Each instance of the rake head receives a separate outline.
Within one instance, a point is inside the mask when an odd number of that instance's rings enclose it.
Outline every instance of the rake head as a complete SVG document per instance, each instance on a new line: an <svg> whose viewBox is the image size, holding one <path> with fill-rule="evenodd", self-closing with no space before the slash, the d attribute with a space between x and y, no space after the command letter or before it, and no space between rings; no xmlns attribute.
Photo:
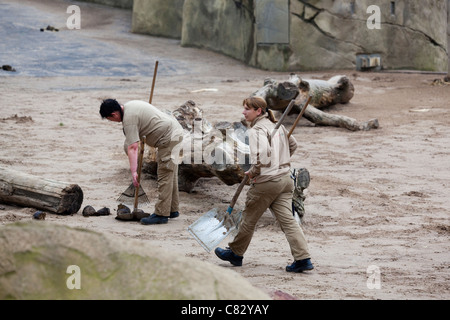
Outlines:
<svg viewBox="0 0 450 320"><path fill-rule="evenodd" d="M117 200L118 202L132 205L134 204L136 187L135 187L133 183L131 183L131 185L121 194ZM139 186L138 195L138 203L144 205L149 205L150 201L146 194L141 185Z"/></svg>

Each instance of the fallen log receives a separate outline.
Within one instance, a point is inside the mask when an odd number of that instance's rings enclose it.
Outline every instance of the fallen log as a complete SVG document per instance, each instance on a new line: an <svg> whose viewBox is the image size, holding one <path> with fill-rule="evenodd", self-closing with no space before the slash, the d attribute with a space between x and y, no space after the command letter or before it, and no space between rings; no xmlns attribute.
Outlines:
<svg viewBox="0 0 450 320"><path fill-rule="evenodd" d="M13 169L0 167L0 203L11 204L26 207L30 207L58 214L65 215L77 213L81 206L83 201L83 193L81 188L75 184L69 184L39 177L14 170Z"/></svg>
<svg viewBox="0 0 450 320"><path fill-rule="evenodd" d="M374 119L364 122L358 122L357 120L347 116L329 114L318 109L331 106L337 104L346 104L354 97L354 87L350 80L345 76L337 76L333 77L327 81L314 79L310 80L302 79L296 74L290 74L288 81L282 82L278 82L272 79L266 79L263 86L252 94L252 96L260 96L265 99L270 109L283 112L289 103L291 99L296 98L296 103L292 111L299 113L301 104L310 96L312 97L310 104L306 110L304 117L317 125L341 127L353 131L375 129L379 127L378 119Z"/></svg>
<svg viewBox="0 0 450 320"><path fill-rule="evenodd" d="M188 101L172 113L185 130L185 134L179 168L179 187L181 191L191 192L199 178L217 177L227 185L232 185L238 183L242 180L244 173L249 167L249 152L246 137L247 124L238 122L220 122L213 125L203 118L202 112L193 101ZM293 110L300 112L301 108L308 98L312 98L304 116L307 119L318 125L324 125L340 127L354 131L378 128L378 120L374 119L361 123L354 119L346 116L329 114L318 109L339 103L346 104L354 97L354 86L346 76L335 76L327 81L321 80L305 80L292 73L287 81L281 83L271 79L265 79L263 87L254 92L252 96L261 96L266 100L269 108L283 112L293 98L296 102ZM156 178L156 149L150 148L149 155L144 164L143 171Z"/></svg>
<svg viewBox="0 0 450 320"><path fill-rule="evenodd" d="M244 176L244 172L249 169L249 155L248 142L246 143L246 134L247 128L243 123L237 122L232 123L226 122L219 122L213 126L208 120L204 119L202 110L198 108L194 101L188 101L171 113L184 128L184 137L180 155L178 181L180 191L191 192L199 178L206 178L217 177L223 182L228 185L233 185L240 182ZM153 148L149 148L148 153L144 160L143 168L143 172L148 174L156 179L157 166L156 155L157 149Z"/></svg>
<svg viewBox="0 0 450 320"><path fill-rule="evenodd" d="M199 179L216 177L227 185L232 185L240 183L244 177L244 172L250 168L250 152L248 144L248 130L246 122L220 122L213 125L203 118L202 110L197 107L193 101L188 101L171 113L176 118L183 128L185 133L179 157L179 167L178 178L179 190L191 193ZM305 198L302 191L309 185L309 172L305 169L299 170L308 177L298 178L297 192L293 196L293 203L300 220L304 213L303 202ZM156 159L157 149L150 147L143 163L143 172L148 174L153 178L157 179L157 163Z"/></svg>

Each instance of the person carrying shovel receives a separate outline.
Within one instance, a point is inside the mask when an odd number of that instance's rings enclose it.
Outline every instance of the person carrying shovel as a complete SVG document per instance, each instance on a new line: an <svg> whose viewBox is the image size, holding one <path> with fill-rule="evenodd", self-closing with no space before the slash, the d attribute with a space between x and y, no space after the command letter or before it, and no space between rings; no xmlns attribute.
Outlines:
<svg viewBox="0 0 450 320"><path fill-rule="evenodd" d="M243 101L244 110L243 115L251 127L249 131L249 143L252 167L245 174L249 176L251 185L248 191L241 223L237 234L227 249L216 248L215 253L220 259L228 261L235 266L242 266L243 256L249 245L255 229L256 224L265 211L270 208L278 221L288 241L294 260L292 264L286 267L287 272L301 272L313 269L305 237L301 228L294 218L292 211L292 197L294 189L293 181L290 176L290 158L297 147L297 142L292 136L288 137L286 129L282 125L272 138L271 134L275 127L275 120L272 113L267 109L266 101L260 97L250 97Z"/></svg>
<svg viewBox="0 0 450 320"><path fill-rule="evenodd" d="M175 218L179 216L178 170L178 156L183 136L183 129L176 119L166 114L147 102L134 100L121 105L114 99L106 99L101 104L99 112L102 118L115 122L122 122L125 139L124 148L129 160L131 173L134 186L139 189L137 168L138 150L139 142L144 136L147 144L152 147L158 148L157 158L158 192L158 198L155 208L155 213L140 220L141 223L146 225L153 224L163 224L167 223L169 218Z"/></svg>

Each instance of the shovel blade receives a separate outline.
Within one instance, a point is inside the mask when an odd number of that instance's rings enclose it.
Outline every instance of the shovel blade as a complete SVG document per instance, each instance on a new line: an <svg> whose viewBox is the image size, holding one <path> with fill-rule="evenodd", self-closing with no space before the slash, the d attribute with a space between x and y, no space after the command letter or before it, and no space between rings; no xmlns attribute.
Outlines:
<svg viewBox="0 0 450 320"><path fill-rule="evenodd" d="M212 209L202 216L188 227L189 232L208 253L214 248L231 233L237 232L240 220L241 220L242 212L229 214L225 211L220 211L216 209Z"/></svg>

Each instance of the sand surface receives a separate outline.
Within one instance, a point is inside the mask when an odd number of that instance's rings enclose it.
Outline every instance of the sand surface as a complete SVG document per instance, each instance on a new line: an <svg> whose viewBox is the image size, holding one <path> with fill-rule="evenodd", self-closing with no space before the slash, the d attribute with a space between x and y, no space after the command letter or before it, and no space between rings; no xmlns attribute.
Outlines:
<svg viewBox="0 0 450 320"><path fill-rule="evenodd" d="M310 187L306 189L305 216L302 226L307 238L315 270L301 274L285 273L285 266L293 261L285 237L269 211L263 215L244 259L244 267L237 268L216 258L213 253L208 253L186 232L189 225L212 208L226 208L238 185L228 187L216 178L199 180L192 193L181 192L181 216L165 225L145 226L137 222L115 221L116 199L130 184L128 161L123 151L122 125L101 120L98 111L102 99L114 97L123 103L133 99L148 100L155 61L160 61L153 101L159 108L172 111L188 100L193 100L204 112L205 118L211 122L240 120L243 99L262 86L265 78L287 81L288 73L270 72L247 67L240 62L209 51L180 47L178 40L131 34L131 11L80 3L82 23L80 30L68 30L66 26L68 1L21 1L3 0L0 6L0 64L12 65L17 72L0 71L0 165L42 177L80 185L84 193L83 207L90 204L97 209L109 206L113 215L100 217L83 217L81 211L71 216L48 215L42 223L88 228L126 238L140 239L159 247L234 270L267 292L281 291L299 299L450 299L450 206L448 201L450 186L450 85L432 85L434 79L443 78L443 74L405 73L366 73L347 70L328 72L297 72L304 79L328 79L337 74L346 74L355 86L355 95L349 104L332 106L327 112L349 116L363 122L376 117L381 125L377 130L353 132L341 128L316 126L303 119L293 133L300 146L292 160L292 168L308 168L311 176ZM0 224L30 220L36 209L0 204ZM152 203L143 210L152 212L156 197L156 181L146 176L142 184ZM38 31L48 25L58 27L60 32ZM245 198L245 188L235 207L242 208ZM288 128L296 120L293 115L285 122ZM375 282L376 271L380 272L379 282Z"/></svg>

